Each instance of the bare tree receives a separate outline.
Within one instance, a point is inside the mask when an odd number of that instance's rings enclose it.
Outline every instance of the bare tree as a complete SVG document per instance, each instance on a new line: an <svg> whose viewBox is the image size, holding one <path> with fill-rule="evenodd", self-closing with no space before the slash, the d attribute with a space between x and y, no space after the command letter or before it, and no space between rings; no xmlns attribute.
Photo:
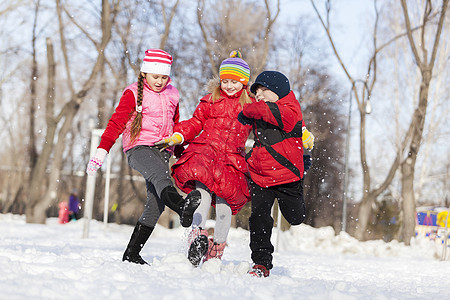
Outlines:
<svg viewBox="0 0 450 300"><path fill-rule="evenodd" d="M97 57L90 73L88 77L77 91L71 77L63 20L60 0L56 0L57 13L59 25L59 34L66 72L68 89L70 92L70 99L63 107L57 116L52 116L51 124L48 124L46 142L43 146L42 151L31 174L28 195L26 211L26 220L30 223L45 223L46 217L46 209L53 200L55 196L55 191L61 168L63 154L65 146L64 142L66 134L71 128L74 117L78 111L80 106L88 92L92 88L104 62L105 49L111 39L112 31L112 27L120 0L118 0L111 5L108 0L102 0L101 19L101 40L98 42L92 39L97 51ZM46 191L42 189L44 181L46 168L50 162L51 168L51 172L49 178L49 185ZM45 195L41 194L45 191Z"/></svg>
<svg viewBox="0 0 450 300"><path fill-rule="evenodd" d="M376 20L374 26L374 32L373 39L374 49L373 54L368 64L367 73L367 77L363 80L359 79L355 79L351 76L338 51L333 40L330 29L329 17L331 9L331 2L326 0L326 23L322 18L313 0L310 0L322 25L326 32L334 53L351 85L351 92L355 98L359 112L360 120L359 136L360 148L360 159L362 168L363 180L363 195L361 200L361 204L359 212L359 227L355 234L357 238L362 239L368 223L371 206L376 197L382 190L376 193L371 193L371 180L366 153L366 109L369 102L372 91L375 85L377 72L377 55L379 50L376 45L377 39L376 33L378 18L378 12L375 4ZM385 183L388 184L392 179L391 175L395 174L395 169L389 173ZM358 92L357 85L358 81L362 83L362 87Z"/></svg>
<svg viewBox="0 0 450 300"><path fill-rule="evenodd" d="M34 137L28 129L34 125L34 120L25 117L31 112L30 106L25 108L26 114L21 114L22 118L17 118L16 112L29 101L36 101L37 96L36 89L36 78L37 68L33 68L32 72L24 71L31 55L31 65L36 62L35 50L36 27L38 7L30 1L21 0L17 1L3 1L0 5L0 35L3 42L0 52L1 66L2 71L0 75L0 126L2 130L1 139L4 143L2 149L0 164L0 177L2 194L0 196L0 211L20 213L23 207L24 189L28 175L31 159L36 157L35 143L30 139ZM32 50L26 51L27 45L18 43L11 37L15 35L15 30L23 30L22 25L16 16L18 10L31 6L34 10L35 14L29 18L34 23L31 32L32 38L31 42ZM13 80L27 84L14 84L15 91L21 97L22 101L12 101L6 84Z"/></svg>
<svg viewBox="0 0 450 300"><path fill-rule="evenodd" d="M239 49L242 53L243 57L250 66L252 72L252 76L256 76L262 69L265 66L271 43L271 31L278 16L280 11L280 1L278 0L274 15L269 5L269 1L264 1L264 7L256 3L246 4L236 0L219 0L212 3L202 0L198 0L197 19L202 35L205 46L205 51L209 61L211 74L218 77L219 65L222 60L228 57L231 50ZM264 24L263 28L260 24Z"/></svg>
<svg viewBox="0 0 450 300"><path fill-rule="evenodd" d="M443 0L439 9L437 25L434 21L433 15L432 0L425 1L424 11L420 30L416 37L419 41L415 41L412 30L411 18L408 9L408 4L403 0L401 2L405 21L405 25L408 39L414 59L420 71L422 78L420 85L419 96L419 100L411 120L409 128L411 132L411 138L408 143L408 150L406 156L402 158L401 164L402 204L403 216L402 233L399 238L408 245L410 244L410 239L415 236L415 217L416 211L414 189L414 180L416 160L422 142L425 119L427 112L429 89L440 41L448 5L448 0ZM428 48L427 30L432 30L434 37L431 41L431 53Z"/></svg>
<svg viewBox="0 0 450 300"><path fill-rule="evenodd" d="M32 30L32 59L30 85L30 96L29 115L30 113L29 122L29 150L30 165L30 169L32 169L36 163L38 154L37 154L35 134L35 114L37 93L36 89L38 74L38 66L36 58L36 40L37 38L36 33L36 29L40 4L40 1L38 0L35 4L34 18Z"/></svg>
<svg viewBox="0 0 450 300"><path fill-rule="evenodd" d="M378 196L388 188L394 178L400 164L401 154L404 150L411 131L406 132L397 155L394 159L388 172L383 182L376 187L372 187L371 181L372 181L369 165L367 160L366 145L366 115L369 102L377 80L377 59L380 52L394 41L405 36L405 33L399 34L393 37L382 45L378 45L379 38L377 34L379 18L379 13L376 0L374 0L374 5L375 19L372 38L373 48L373 52L368 63L366 79L354 79L349 72L347 67L341 58L336 47L330 31L329 19L331 8L331 2L326 0L326 23L322 18L313 0L311 2L331 44L334 53L351 85L351 92L356 100L360 119L359 137L360 149L360 158L363 178L362 195L359 208L358 217L358 225L355 232L355 236L359 239L364 239L369 220L372 205ZM363 85L358 92L357 85L359 81Z"/></svg>
<svg viewBox="0 0 450 300"><path fill-rule="evenodd" d="M402 171L406 166L406 162L411 160L402 158L408 145L411 145L411 139L415 134L413 133L419 122L424 120L419 117L413 117L411 125L402 137L397 150L397 153L383 182L375 188L372 187L370 171L366 156L365 143L365 107L373 92L377 76L377 56L379 52L396 40L413 34L411 33L418 30L423 30L424 24L414 27L409 26L406 31L393 37L382 45L378 45L377 27L379 16L377 5L377 1L374 1L375 15L375 23L373 37L373 54L370 60L366 79L358 81L365 82L360 94L356 93L355 84L358 80L354 80L347 70L347 69L339 55L331 35L328 20L331 7L330 1L326 1L327 17L327 24L321 17L313 1L310 0L326 32L336 56L347 77L352 84L352 91L357 102L360 115L360 156L363 178L363 187L362 191L363 195L360 204L358 216L358 227L355 233L357 238L362 239L365 237L367 226L372 205L378 196L388 188L400 166L402 166ZM407 225L409 229L409 234L414 233L414 224L415 206L403 207L409 211L404 213L404 217L408 216ZM417 138L414 146L409 148L417 154ZM406 189L413 194L412 184ZM404 170L413 174L413 170L408 167ZM424 119L425 110L422 110ZM420 134L422 134L423 129L423 125ZM413 180L413 175L409 179ZM414 115L418 114L417 110Z"/></svg>

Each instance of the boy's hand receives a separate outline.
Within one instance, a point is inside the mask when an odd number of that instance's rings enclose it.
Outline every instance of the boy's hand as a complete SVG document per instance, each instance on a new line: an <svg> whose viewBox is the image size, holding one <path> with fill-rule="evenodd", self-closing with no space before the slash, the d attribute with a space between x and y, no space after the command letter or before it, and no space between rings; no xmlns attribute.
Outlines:
<svg viewBox="0 0 450 300"><path fill-rule="evenodd" d="M242 110L238 115L238 120L241 124L246 125L252 125L253 123L253 119L251 118L246 117L243 113Z"/></svg>
<svg viewBox="0 0 450 300"><path fill-rule="evenodd" d="M86 173L91 176L94 176L103 163L108 152L105 150L101 148L97 148L95 155L91 158L87 166L87 168Z"/></svg>
<svg viewBox="0 0 450 300"><path fill-rule="evenodd" d="M170 137L159 141L154 144L154 145L162 151L168 147L181 144L182 143L184 139L182 135L181 134L176 132Z"/></svg>
<svg viewBox="0 0 450 300"><path fill-rule="evenodd" d="M314 135L305 128L307 127L303 127L302 130L302 140L304 149L308 149L312 150L314 146Z"/></svg>

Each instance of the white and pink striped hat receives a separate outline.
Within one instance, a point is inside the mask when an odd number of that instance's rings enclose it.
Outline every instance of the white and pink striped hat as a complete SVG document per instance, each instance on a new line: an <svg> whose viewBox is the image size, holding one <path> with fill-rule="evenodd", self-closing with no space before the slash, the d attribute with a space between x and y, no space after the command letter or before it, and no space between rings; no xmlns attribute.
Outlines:
<svg viewBox="0 0 450 300"><path fill-rule="evenodd" d="M141 72L155 74L166 75L170 75L171 65L173 60L171 55L163 50L157 49L149 49L145 51L145 58L143 59L143 63L141 67Z"/></svg>

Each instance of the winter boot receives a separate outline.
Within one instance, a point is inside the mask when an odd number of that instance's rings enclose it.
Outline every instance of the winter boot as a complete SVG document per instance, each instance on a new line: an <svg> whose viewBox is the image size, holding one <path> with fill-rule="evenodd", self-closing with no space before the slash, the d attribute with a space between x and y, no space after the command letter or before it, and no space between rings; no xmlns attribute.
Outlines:
<svg viewBox="0 0 450 300"><path fill-rule="evenodd" d="M193 266L197 267L204 258L208 250L208 231L200 228L196 228L191 231L188 238L190 246L188 252L188 259L192 264Z"/></svg>
<svg viewBox="0 0 450 300"><path fill-rule="evenodd" d="M226 242L220 243L219 244L215 242L214 242L213 238L210 238L209 240L209 244L207 254L204 260L205 261L209 260L210 259L215 259L213 258L221 259L224 251L225 245L226 247Z"/></svg>
<svg viewBox="0 0 450 300"><path fill-rule="evenodd" d="M161 199L163 200L164 204L177 213L180 217L180 222L183 227L187 227L191 226L193 218L193 214L199 205L201 200L201 195L199 191L195 190L189 193L185 199L181 196L173 186L169 186L164 188L161 194Z"/></svg>
<svg viewBox="0 0 450 300"><path fill-rule="evenodd" d="M270 274L270 270L268 270L265 266L257 264L256 263L248 273L249 274L255 277L260 277L258 278L264 277L268 277Z"/></svg>
<svg viewBox="0 0 450 300"><path fill-rule="evenodd" d="M123 255L122 261L127 261L138 264L149 264L144 260L143 260L139 253L145 244L152 232L154 228L150 227L144 225L139 222L137 222L131 237L128 245Z"/></svg>

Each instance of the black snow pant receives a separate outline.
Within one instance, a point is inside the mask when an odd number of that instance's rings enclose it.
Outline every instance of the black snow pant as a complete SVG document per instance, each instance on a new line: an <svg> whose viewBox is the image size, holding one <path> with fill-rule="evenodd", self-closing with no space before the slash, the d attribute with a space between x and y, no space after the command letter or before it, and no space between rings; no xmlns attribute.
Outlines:
<svg viewBox="0 0 450 300"><path fill-rule="evenodd" d="M277 198L281 212L285 219L292 225L300 225L305 219L305 205L303 195L303 178L302 180L286 184L264 188L259 186L250 180L251 194L251 215L249 219L251 257L254 263L262 265L268 269L272 269L272 255L274 248L270 240L274 221L271 215L272 208L275 198Z"/></svg>

